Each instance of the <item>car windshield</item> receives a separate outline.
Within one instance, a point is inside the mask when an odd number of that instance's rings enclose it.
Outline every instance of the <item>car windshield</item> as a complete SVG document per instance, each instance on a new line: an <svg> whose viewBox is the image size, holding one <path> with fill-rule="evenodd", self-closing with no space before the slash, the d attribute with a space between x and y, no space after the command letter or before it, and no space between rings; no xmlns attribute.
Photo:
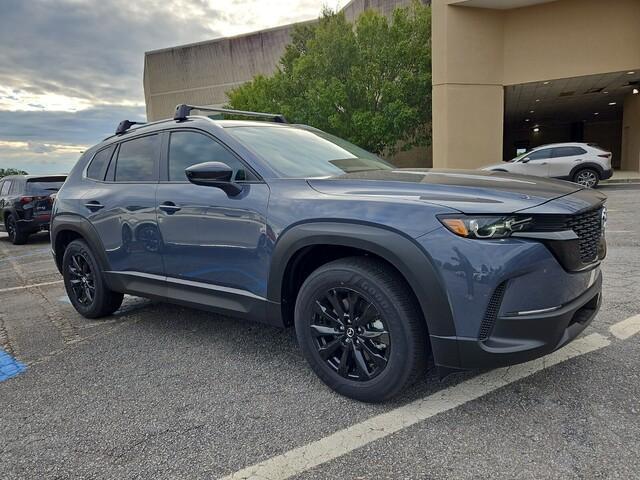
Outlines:
<svg viewBox="0 0 640 480"><path fill-rule="evenodd" d="M62 186L65 181L58 178L53 179L47 179L31 180L27 181L27 193L33 195L49 195L58 191Z"/></svg>
<svg viewBox="0 0 640 480"><path fill-rule="evenodd" d="M532 152L525 152L515 157L508 161L511 163L516 162L519 160L523 158L527 155L531 153Z"/></svg>
<svg viewBox="0 0 640 480"><path fill-rule="evenodd" d="M275 171L283 177L297 178L320 177L339 175L346 173L376 170L390 170L394 167L375 155L347 141L318 130L310 130L294 127L270 126L235 126L227 128L227 132L256 154L264 158Z"/></svg>

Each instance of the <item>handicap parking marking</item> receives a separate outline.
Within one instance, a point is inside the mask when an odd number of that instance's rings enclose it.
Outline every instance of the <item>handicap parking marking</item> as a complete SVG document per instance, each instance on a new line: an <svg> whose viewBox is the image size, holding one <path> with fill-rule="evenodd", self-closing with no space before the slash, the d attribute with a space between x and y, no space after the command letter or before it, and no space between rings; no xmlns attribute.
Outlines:
<svg viewBox="0 0 640 480"><path fill-rule="evenodd" d="M594 333L577 339L559 350L547 356L525 363L493 370L469 379L403 406L358 423L313 442L291 450L223 477L221 480L284 480L302 473L347 454L370 443L388 436L436 415L458 407L541 371L574 358L603 349L611 344L611 338ZM610 332L616 339L625 340L640 332L640 314L611 325Z"/></svg>
<svg viewBox="0 0 640 480"><path fill-rule="evenodd" d="M2 349L0 349L0 382L7 380L18 375L26 370L26 366L17 360Z"/></svg>

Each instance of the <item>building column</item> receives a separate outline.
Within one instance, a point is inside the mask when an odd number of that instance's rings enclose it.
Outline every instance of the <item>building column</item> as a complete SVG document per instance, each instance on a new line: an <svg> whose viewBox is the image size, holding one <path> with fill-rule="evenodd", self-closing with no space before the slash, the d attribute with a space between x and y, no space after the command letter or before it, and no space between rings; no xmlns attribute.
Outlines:
<svg viewBox="0 0 640 480"><path fill-rule="evenodd" d="M461 168L472 169L500 162L503 157L504 93L502 85L444 84L433 86L433 165L437 168Z"/></svg>
<svg viewBox="0 0 640 480"><path fill-rule="evenodd" d="M640 95L629 94L626 98L624 102L623 118L621 170L639 172L640 170Z"/></svg>

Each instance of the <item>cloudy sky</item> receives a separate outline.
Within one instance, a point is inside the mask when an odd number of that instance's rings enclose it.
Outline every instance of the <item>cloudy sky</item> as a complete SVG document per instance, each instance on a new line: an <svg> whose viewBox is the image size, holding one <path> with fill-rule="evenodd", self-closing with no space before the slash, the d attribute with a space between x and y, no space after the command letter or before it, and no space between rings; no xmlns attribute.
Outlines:
<svg viewBox="0 0 640 480"><path fill-rule="evenodd" d="M144 98L142 84L144 51L243 33L317 17L325 4L333 8L347 1L331 0L0 0L0 168L20 168L32 173L67 172L84 149L111 134L121 119L144 120Z"/></svg>

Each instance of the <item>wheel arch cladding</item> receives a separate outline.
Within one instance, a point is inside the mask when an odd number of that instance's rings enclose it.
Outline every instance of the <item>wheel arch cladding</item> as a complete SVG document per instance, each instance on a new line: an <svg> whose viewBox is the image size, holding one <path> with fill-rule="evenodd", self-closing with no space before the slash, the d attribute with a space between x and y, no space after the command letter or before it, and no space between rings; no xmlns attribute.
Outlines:
<svg viewBox="0 0 640 480"><path fill-rule="evenodd" d="M591 162L585 162L573 167L569 175L569 179L573 179L577 172L586 169L590 169L596 171L600 179L604 173L604 169L599 164Z"/></svg>
<svg viewBox="0 0 640 480"><path fill-rule="evenodd" d="M102 270L109 270L109 265L103 245L96 231L89 221L77 215L63 215L55 216L51 226L51 242L55 257L56 265L60 271L62 267L62 260L66 247L73 241L77 239L85 241L96 257Z"/></svg>
<svg viewBox="0 0 640 480"><path fill-rule="evenodd" d="M455 328L447 296L442 282L427 253L411 239L398 232L384 228L365 224L334 222L313 222L296 225L290 228L282 234L275 245L267 287L267 298L273 302L280 303L286 290L287 277L299 253L306 248L319 246L338 247L353 251L363 251L381 258L397 270L408 284L418 302L430 335L455 336ZM288 305L283 303L283 321L287 322L284 312Z"/></svg>

